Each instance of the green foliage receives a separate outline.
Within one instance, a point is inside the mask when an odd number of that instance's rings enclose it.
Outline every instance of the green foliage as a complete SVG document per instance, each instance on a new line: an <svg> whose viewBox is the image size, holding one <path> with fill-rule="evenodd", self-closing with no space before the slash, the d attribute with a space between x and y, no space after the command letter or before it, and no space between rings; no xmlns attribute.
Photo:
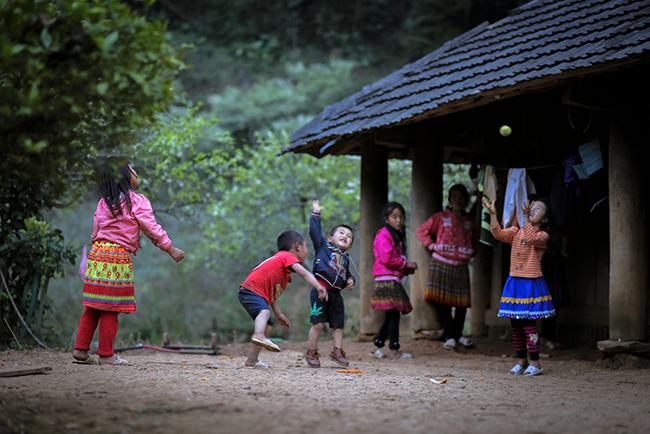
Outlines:
<svg viewBox="0 0 650 434"><path fill-rule="evenodd" d="M245 138L250 138L256 132L271 125L275 121L292 119L299 115L318 113L322 108L356 91L353 73L355 62L340 60L332 60L326 64L316 64L306 65L301 62L285 64L281 76L270 80L261 81L247 88L229 87L219 94L212 95L208 99L211 114L219 118L222 127L232 132L245 131Z"/></svg>
<svg viewBox="0 0 650 434"><path fill-rule="evenodd" d="M225 187L229 171L232 165L228 151L231 147L231 140L228 134L218 131L216 127L217 119L207 119L197 115L200 106L187 109L177 107L161 117L160 126L144 135L143 139L133 147L132 151L139 169L144 176L141 186L143 192L155 198L164 199L165 203L163 210L193 214L192 206L210 203Z"/></svg>
<svg viewBox="0 0 650 434"><path fill-rule="evenodd" d="M13 302L18 304L27 323L36 317L39 328L43 313L48 308L47 297L47 286L50 278L64 275L64 264L74 264L75 256L70 245L65 242L61 231L54 228L50 223L32 218L24 219L24 229L9 233L0 249L0 269L9 271L4 278L10 283L21 283L24 289L21 296ZM11 318L15 316L14 312L9 310L10 303L2 303L6 311L1 314L6 318ZM0 300L6 299L7 295L3 287ZM20 334L21 340L26 330L22 329ZM19 296L17 292L12 298Z"/></svg>
<svg viewBox="0 0 650 434"><path fill-rule="evenodd" d="M184 67L178 55L165 41L165 26L161 23L150 23L132 14L127 6L118 0L80 2L65 0L58 2L23 0L7 0L0 5L0 131L2 138L2 180L18 180L30 186L33 193L43 189L43 197L49 205L68 190L70 181L86 171L89 159L104 150L110 150L132 137L135 130L151 123L155 114L172 102L172 78Z"/></svg>
<svg viewBox="0 0 650 434"><path fill-rule="evenodd" d="M0 248L0 268L5 268L7 264L6 259L14 256L18 256L27 259L11 268L11 272L22 277L26 277L30 275L35 274L48 278L54 277L58 274L63 275L63 270L62 266L66 263L74 264L75 255L69 245L65 243L61 230L54 228L50 223L31 217L24 220L25 228L9 234Z"/></svg>

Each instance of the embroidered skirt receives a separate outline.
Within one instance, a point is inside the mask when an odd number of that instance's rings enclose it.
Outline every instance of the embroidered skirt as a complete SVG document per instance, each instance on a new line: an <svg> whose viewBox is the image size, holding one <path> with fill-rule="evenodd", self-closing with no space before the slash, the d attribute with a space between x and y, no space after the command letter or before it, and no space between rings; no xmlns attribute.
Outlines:
<svg viewBox="0 0 650 434"><path fill-rule="evenodd" d="M396 309L404 314L408 314L413 309L408 295L400 282L392 280L386 281L375 281L374 287L371 300L371 307L376 310L387 310Z"/></svg>
<svg viewBox="0 0 650 434"><path fill-rule="evenodd" d="M87 259L83 291L83 305L100 310L131 313L136 311L136 307L134 291L134 280L133 269L130 254L125 248L118 244L105 241L94 242Z"/></svg>
<svg viewBox="0 0 650 434"><path fill-rule="evenodd" d="M521 319L529 319L546 318L555 316L555 308L549 290L543 277L535 278L525 278L509 276L503 290L500 302L498 317Z"/></svg>
<svg viewBox="0 0 650 434"><path fill-rule="evenodd" d="M432 257L430 262L429 275L425 290L425 300L439 303L445 305L457 307L470 307L471 303L470 294L470 279L469 268L467 264L459 265L454 265L446 263Z"/></svg>

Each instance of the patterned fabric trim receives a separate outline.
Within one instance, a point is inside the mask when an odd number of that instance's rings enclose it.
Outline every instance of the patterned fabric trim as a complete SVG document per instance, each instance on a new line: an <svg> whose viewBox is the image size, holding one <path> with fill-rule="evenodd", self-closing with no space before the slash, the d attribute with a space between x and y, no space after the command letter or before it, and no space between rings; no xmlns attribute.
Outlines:
<svg viewBox="0 0 650 434"><path fill-rule="evenodd" d="M83 305L101 310L131 313L136 311L136 303L134 291L134 277L130 254L124 247L118 244L105 241L94 242L87 261L83 292Z"/></svg>
<svg viewBox="0 0 650 434"><path fill-rule="evenodd" d="M537 303L550 300L553 298L549 295L544 296L532 298L508 298L502 297L501 299L501 303L527 304L528 303Z"/></svg>

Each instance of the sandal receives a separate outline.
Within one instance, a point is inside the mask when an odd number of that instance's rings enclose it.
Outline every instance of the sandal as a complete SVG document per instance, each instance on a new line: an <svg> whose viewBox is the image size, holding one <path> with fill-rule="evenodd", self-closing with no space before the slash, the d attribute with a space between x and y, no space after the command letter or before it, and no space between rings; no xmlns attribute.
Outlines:
<svg viewBox="0 0 650 434"><path fill-rule="evenodd" d="M98 363L98 361L94 358L91 356L90 355L87 359L81 360L77 359L73 360L73 363L77 364L92 365L97 365Z"/></svg>
<svg viewBox="0 0 650 434"><path fill-rule="evenodd" d="M265 363L258 360L255 364L251 366L245 364L245 368L252 369L270 369L269 365Z"/></svg>
<svg viewBox="0 0 650 434"><path fill-rule="evenodd" d="M517 364L507 373L510 375L515 375L513 376L521 375L522 371L524 371L524 367L519 364Z"/></svg>
<svg viewBox="0 0 650 434"><path fill-rule="evenodd" d="M529 365L526 369L523 375L526 376L534 376L540 374L543 370L543 368L536 368L535 366L531 365Z"/></svg>
<svg viewBox="0 0 650 434"><path fill-rule="evenodd" d="M257 337L253 336L251 339L251 342L256 345L264 348L270 351L275 352L281 352L281 350L277 345L267 338L262 339L262 338Z"/></svg>
<svg viewBox="0 0 650 434"><path fill-rule="evenodd" d="M132 364L126 359L124 359L118 356L116 356L116 358L114 362L110 363L100 363L98 364L105 365L114 365L129 366Z"/></svg>

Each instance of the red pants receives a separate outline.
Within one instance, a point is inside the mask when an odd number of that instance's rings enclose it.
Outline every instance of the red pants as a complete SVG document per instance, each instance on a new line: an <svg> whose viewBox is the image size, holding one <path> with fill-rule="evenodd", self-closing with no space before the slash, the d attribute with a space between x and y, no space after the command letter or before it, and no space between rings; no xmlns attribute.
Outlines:
<svg viewBox="0 0 650 434"><path fill-rule="evenodd" d="M104 357L109 357L113 355L113 344L118 328L118 321L117 317L120 312L105 311L96 309L86 306L84 312L81 317L76 342L74 348L78 350L88 351L94 334L99 323L99 345L97 355Z"/></svg>

